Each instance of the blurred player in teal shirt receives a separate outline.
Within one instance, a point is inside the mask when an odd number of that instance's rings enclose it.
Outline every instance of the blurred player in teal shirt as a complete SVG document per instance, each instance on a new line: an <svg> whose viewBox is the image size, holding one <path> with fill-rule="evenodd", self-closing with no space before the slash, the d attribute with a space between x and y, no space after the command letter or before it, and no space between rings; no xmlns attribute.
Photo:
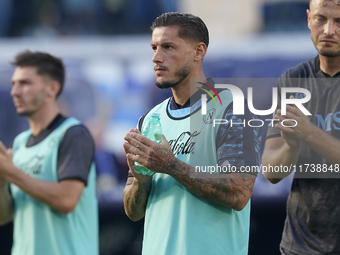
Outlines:
<svg viewBox="0 0 340 255"><path fill-rule="evenodd" d="M14 241L11 255L98 255L98 217L95 187L95 169L93 161L94 147L93 139L87 130L78 120L61 115L57 105L56 100L62 91L65 78L65 69L61 60L45 53L25 51L17 55L12 64L16 67L12 80L11 94L18 114L27 118L29 123L30 129L20 134L15 138L12 150L7 150L0 141L0 223L4 224L14 219Z"/></svg>

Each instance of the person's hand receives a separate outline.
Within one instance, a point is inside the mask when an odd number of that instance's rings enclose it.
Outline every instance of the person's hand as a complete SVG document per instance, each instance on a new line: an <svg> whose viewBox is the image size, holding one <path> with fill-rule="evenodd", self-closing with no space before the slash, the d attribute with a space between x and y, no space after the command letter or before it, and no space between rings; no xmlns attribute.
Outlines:
<svg viewBox="0 0 340 255"><path fill-rule="evenodd" d="M124 147L128 153L126 153L128 160L135 161L141 164L150 170L154 172L161 173L170 173L172 169L173 164L176 159L174 155L166 138L162 134L162 139L160 144L149 139L141 135L139 131L134 130L130 130L130 133L127 134L124 139L128 142L124 144Z"/></svg>
<svg viewBox="0 0 340 255"><path fill-rule="evenodd" d="M4 185L8 182L7 181L5 176L10 172L13 167L14 169L14 165L12 161L13 154L12 149L6 149L6 148L0 140L0 185Z"/></svg>
<svg viewBox="0 0 340 255"><path fill-rule="evenodd" d="M314 126L303 112L295 106L291 106L287 105L286 108L286 115L281 115L281 109L278 109L273 119L279 119L279 123L275 124L275 127L281 131L281 135L285 140L288 145L293 148L299 148L300 142L305 140L311 133ZM296 122L289 120L291 119L295 120Z"/></svg>
<svg viewBox="0 0 340 255"><path fill-rule="evenodd" d="M130 152L131 147L128 142L125 142L123 145L127 160L128 165L130 170L135 178L140 182L142 183L146 182L150 182L152 178L152 176L146 175L144 175L140 173L136 173L134 169L134 161L128 157L128 154L132 152ZM130 133L126 134L126 136L125 137L131 133L131 132L135 132L139 134L140 134L140 131L137 129L130 129Z"/></svg>

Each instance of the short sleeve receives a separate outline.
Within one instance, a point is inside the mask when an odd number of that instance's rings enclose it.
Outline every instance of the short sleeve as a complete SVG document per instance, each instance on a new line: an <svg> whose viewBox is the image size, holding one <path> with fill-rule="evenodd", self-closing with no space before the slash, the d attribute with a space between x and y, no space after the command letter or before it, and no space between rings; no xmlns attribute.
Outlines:
<svg viewBox="0 0 340 255"><path fill-rule="evenodd" d="M68 129L65 134L60 144L58 154L58 164L57 169L58 180L61 181L67 179L76 179L82 181L85 185L87 184L88 176L94 156L95 145L92 137L89 132L84 125L77 125Z"/></svg>

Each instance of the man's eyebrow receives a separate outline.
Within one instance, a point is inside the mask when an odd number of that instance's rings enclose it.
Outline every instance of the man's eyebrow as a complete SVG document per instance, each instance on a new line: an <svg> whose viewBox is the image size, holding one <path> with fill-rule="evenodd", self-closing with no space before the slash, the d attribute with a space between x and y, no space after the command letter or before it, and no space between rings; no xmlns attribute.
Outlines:
<svg viewBox="0 0 340 255"><path fill-rule="evenodd" d="M21 83L27 83L31 81L28 79L22 78L24 79L13 80L12 78L11 82L12 84L16 81L17 81Z"/></svg>
<svg viewBox="0 0 340 255"><path fill-rule="evenodd" d="M163 42L159 45L163 46L168 45L175 45L175 43L171 42ZM156 43L151 43L152 48L154 46L156 46Z"/></svg>
<svg viewBox="0 0 340 255"><path fill-rule="evenodd" d="M324 18L325 18L327 17L321 14L317 13L315 14L314 15L314 16L318 16Z"/></svg>
<svg viewBox="0 0 340 255"><path fill-rule="evenodd" d="M162 46L171 45L176 45L172 42L165 42L161 43Z"/></svg>

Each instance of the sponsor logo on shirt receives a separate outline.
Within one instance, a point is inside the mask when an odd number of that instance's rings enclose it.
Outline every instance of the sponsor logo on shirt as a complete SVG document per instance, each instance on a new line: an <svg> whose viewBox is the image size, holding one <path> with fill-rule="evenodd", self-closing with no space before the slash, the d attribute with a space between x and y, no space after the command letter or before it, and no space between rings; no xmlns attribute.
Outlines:
<svg viewBox="0 0 340 255"><path fill-rule="evenodd" d="M42 173L42 161L44 157L45 156L35 156L26 162L21 163L17 164L17 167L24 172L29 175L38 175Z"/></svg>
<svg viewBox="0 0 340 255"><path fill-rule="evenodd" d="M327 114L325 117L321 114L315 114L315 116L309 118L312 123L320 128L325 131L331 131L332 129L336 130L340 130L340 111L336 112L332 112L328 113ZM298 99L304 98L307 96L303 93L297 93L293 96L296 98L300 98Z"/></svg>
<svg viewBox="0 0 340 255"><path fill-rule="evenodd" d="M333 113L328 113L324 118L321 114L317 114L311 118L310 119L312 123L325 131L338 130L340 130L340 111Z"/></svg>
<svg viewBox="0 0 340 255"><path fill-rule="evenodd" d="M189 154L193 152L194 150L194 148L195 142L193 141L195 137L196 137L202 132L193 131L195 132L191 132L187 131L189 132L184 132L179 135L178 138L170 140L169 143L171 148L173 152L176 156L180 154Z"/></svg>

